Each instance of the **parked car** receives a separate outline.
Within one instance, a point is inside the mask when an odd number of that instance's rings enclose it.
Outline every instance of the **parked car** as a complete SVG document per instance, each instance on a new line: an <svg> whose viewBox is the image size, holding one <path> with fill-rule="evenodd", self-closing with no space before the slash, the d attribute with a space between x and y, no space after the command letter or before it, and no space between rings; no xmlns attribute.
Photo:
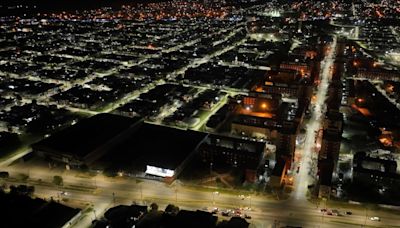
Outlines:
<svg viewBox="0 0 400 228"><path fill-rule="evenodd" d="M216 206L215 209L214 207L211 211L212 214L217 214L219 210Z"/></svg>
<svg viewBox="0 0 400 228"><path fill-rule="evenodd" d="M222 211L221 214L223 216L230 216L230 212L226 211Z"/></svg>

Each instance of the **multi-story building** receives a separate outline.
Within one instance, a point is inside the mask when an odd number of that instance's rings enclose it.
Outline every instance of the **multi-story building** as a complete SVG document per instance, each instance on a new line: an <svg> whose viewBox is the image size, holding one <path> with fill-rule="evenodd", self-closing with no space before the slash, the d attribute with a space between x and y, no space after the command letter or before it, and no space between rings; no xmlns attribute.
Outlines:
<svg viewBox="0 0 400 228"><path fill-rule="evenodd" d="M272 171L272 173L270 179L270 186L273 187L278 188L282 186L285 182L286 173L289 168L290 168L290 164L291 162L286 159L282 158L283 157L279 157L276 159L276 163Z"/></svg>
<svg viewBox="0 0 400 228"><path fill-rule="evenodd" d="M359 68L354 76L356 78L374 80L384 80L399 81L400 79L400 74L398 70L391 70L380 68L367 69L365 68L360 69Z"/></svg>
<svg viewBox="0 0 400 228"><path fill-rule="evenodd" d="M328 159L326 159L318 162L318 175L319 177L317 185L318 189L318 197L321 198L329 199L330 198L331 188L332 176L334 165L333 161Z"/></svg>
<svg viewBox="0 0 400 228"><path fill-rule="evenodd" d="M248 136L249 137L266 139L276 146L280 156L285 156L293 158L295 147L296 134L298 129L298 122L296 118L301 110L296 109L298 104L283 102L280 95L269 95L261 93L253 93L250 95L245 97L236 105L234 117L231 124L231 132L236 135Z"/></svg>
<svg viewBox="0 0 400 228"><path fill-rule="evenodd" d="M363 152L359 152L354 155L353 160L353 182L357 182L373 184L377 186L384 187L393 187L396 183L396 185L400 185L400 175L397 171L397 162L393 160L384 159L367 155L367 153Z"/></svg>
<svg viewBox="0 0 400 228"><path fill-rule="evenodd" d="M319 66L319 62L315 57L313 54L309 54L308 52L304 52L304 56L303 54L295 54L289 55L288 59L284 61L279 65L279 69L284 70L294 70L302 76L302 77L309 78L313 81L317 80L318 78L319 71L320 67Z"/></svg>
<svg viewBox="0 0 400 228"><path fill-rule="evenodd" d="M262 84L255 85L253 89L254 91L261 92L268 94L279 94L283 96L283 97L296 98L302 97L304 95L310 96L312 91L311 82L310 78L303 76L294 69L281 69L277 71L268 71L265 79Z"/></svg>
<svg viewBox="0 0 400 228"><path fill-rule="evenodd" d="M326 117L323 123L322 139L321 146L318 157L318 198L329 198L331 189L331 184L333 172L337 169L338 160L340 151L341 139L343 128L343 114L333 109L331 109L326 113Z"/></svg>
<svg viewBox="0 0 400 228"><path fill-rule="evenodd" d="M322 138L321 147L318 158L319 161L324 160L331 160L334 164L334 170L336 170L339 156L341 142L341 138L343 130L343 114L335 110L329 110L326 115L326 117L323 123L323 134Z"/></svg>
<svg viewBox="0 0 400 228"><path fill-rule="evenodd" d="M223 166L243 168L245 172L245 179L250 182L256 181L257 175L257 170L260 166L267 151L266 143L264 142L251 141L237 137L233 137L211 134L206 139L200 146L198 150L203 161L210 164L210 168L214 167Z"/></svg>

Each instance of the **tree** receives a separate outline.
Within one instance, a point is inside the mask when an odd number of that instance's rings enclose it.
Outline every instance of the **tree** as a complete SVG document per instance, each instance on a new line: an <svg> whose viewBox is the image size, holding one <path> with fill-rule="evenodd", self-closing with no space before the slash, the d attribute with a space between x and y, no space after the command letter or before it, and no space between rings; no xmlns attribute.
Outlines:
<svg viewBox="0 0 400 228"><path fill-rule="evenodd" d="M21 195L23 195L31 197L33 194L35 189L34 186L20 185L16 186L12 185L11 187L10 185L10 194Z"/></svg>
<svg viewBox="0 0 400 228"><path fill-rule="evenodd" d="M63 178L61 176L57 176L57 175L53 177L53 182L55 185L62 186L63 184Z"/></svg>
<svg viewBox="0 0 400 228"><path fill-rule="evenodd" d="M172 204L170 204L165 208L165 212L169 214L176 215L177 215L179 211L179 207L176 206Z"/></svg>
<svg viewBox="0 0 400 228"><path fill-rule="evenodd" d="M150 206L150 212L157 212L158 210L158 205L156 203L152 203Z"/></svg>

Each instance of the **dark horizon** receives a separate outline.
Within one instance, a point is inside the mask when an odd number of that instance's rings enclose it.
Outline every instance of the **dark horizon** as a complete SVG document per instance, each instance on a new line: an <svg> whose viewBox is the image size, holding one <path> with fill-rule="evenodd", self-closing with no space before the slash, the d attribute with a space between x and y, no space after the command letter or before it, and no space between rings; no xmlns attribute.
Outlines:
<svg viewBox="0 0 400 228"><path fill-rule="evenodd" d="M158 2L162 2L167 0L87 0L83 1L79 0L19 0L4 0L0 5L1 6L0 11L0 16L13 15L21 15L25 13L29 14L33 14L41 12L57 12L64 11L87 10L105 7L119 8L125 4L130 4ZM24 6L21 8L15 8L19 5ZM36 6L36 8L33 7Z"/></svg>

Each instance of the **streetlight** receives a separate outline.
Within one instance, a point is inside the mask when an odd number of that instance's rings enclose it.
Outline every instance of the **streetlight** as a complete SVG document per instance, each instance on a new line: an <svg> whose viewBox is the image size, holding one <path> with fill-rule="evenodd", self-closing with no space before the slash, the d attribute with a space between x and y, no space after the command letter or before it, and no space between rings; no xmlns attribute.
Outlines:
<svg viewBox="0 0 400 228"><path fill-rule="evenodd" d="M278 227L280 223L280 221L275 219L274 222L274 228Z"/></svg>
<svg viewBox="0 0 400 228"><path fill-rule="evenodd" d="M143 196L142 185L140 185L140 190L141 200L143 204Z"/></svg>
<svg viewBox="0 0 400 228"><path fill-rule="evenodd" d="M322 221L323 223L325 213L327 212L327 202L327 198L322 198L322 199L325 203L325 207L324 208L326 211L323 211L322 216Z"/></svg>
<svg viewBox="0 0 400 228"><path fill-rule="evenodd" d="M247 199L249 199L249 209L250 211L252 206L251 201L251 195L246 196Z"/></svg>
<svg viewBox="0 0 400 228"><path fill-rule="evenodd" d="M94 218L96 221L97 218L96 211L93 207Z"/></svg>
<svg viewBox="0 0 400 228"><path fill-rule="evenodd" d="M96 181L97 173L94 177L94 182L96 190L97 188L97 179Z"/></svg>
<svg viewBox="0 0 400 228"><path fill-rule="evenodd" d="M367 224L368 210L368 209L367 205L365 208L365 215L364 228Z"/></svg>
<svg viewBox="0 0 400 228"><path fill-rule="evenodd" d="M175 200L177 204L178 201L178 186L176 186L175 189Z"/></svg>
<svg viewBox="0 0 400 228"><path fill-rule="evenodd" d="M212 201L213 205L215 205L215 195L219 195L219 192L218 191L214 191L212 194L213 203Z"/></svg>

